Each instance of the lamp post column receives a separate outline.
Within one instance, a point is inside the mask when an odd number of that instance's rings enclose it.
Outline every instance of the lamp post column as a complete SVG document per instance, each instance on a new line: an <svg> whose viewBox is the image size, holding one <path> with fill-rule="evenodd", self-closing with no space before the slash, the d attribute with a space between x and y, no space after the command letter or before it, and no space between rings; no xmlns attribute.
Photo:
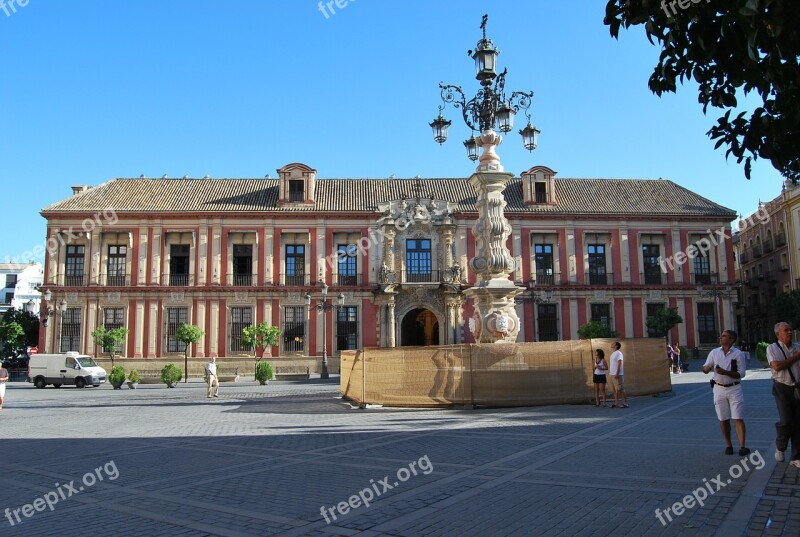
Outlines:
<svg viewBox="0 0 800 537"><path fill-rule="evenodd" d="M327 359L327 311L329 310L328 305L327 298L323 298L322 305L323 306L321 311L323 323L323 340L322 345L323 353L320 377L322 379L328 379L329 375Z"/></svg>

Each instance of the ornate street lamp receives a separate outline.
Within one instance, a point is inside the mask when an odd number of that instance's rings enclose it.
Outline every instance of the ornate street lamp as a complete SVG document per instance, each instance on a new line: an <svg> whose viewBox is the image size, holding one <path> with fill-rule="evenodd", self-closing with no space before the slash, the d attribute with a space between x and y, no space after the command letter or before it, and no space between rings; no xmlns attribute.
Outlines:
<svg viewBox="0 0 800 537"><path fill-rule="evenodd" d="M317 301L315 308L316 312L323 312L323 354L320 379L329 379L329 374L327 360L327 332L326 328L327 324L324 312L333 311L344 305L345 297L341 292L337 297L337 305L327 299L328 293L328 285L322 282L322 299ZM305 304L310 307L312 298L311 294L305 294Z"/></svg>
<svg viewBox="0 0 800 537"><path fill-rule="evenodd" d="M480 160L475 172L468 181L477 191L476 204L478 219L472 231L476 241L476 255L469 261L469 266L476 274L476 286L464 291L473 301L475 313L470 325L476 342L515 342L520 329L520 322L515 310L515 297L524 291L524 287L516 287L508 275L516 269L515 260L505 245L512 229L503 212L506 203L503 193L513 174L505 173L495 149L503 139L494 129L506 134L513 129L515 115L521 110L525 112L528 122L526 127L519 131L523 138L523 146L530 151L537 147L539 130L532 125L528 111L533 96L532 92L516 91L507 96L505 92L506 69L497 74L497 58L499 54L491 39L486 37L486 24L489 16L484 15L481 22L482 37L478 42L474 51L468 51L475 62L476 78L482 86L469 101L460 86L439 84L442 103L439 107L439 114L431 124L435 141L441 144L446 140L450 122L441 115L447 103L461 109L464 122L475 133L464 143L469 160ZM478 148L483 150L478 158Z"/></svg>

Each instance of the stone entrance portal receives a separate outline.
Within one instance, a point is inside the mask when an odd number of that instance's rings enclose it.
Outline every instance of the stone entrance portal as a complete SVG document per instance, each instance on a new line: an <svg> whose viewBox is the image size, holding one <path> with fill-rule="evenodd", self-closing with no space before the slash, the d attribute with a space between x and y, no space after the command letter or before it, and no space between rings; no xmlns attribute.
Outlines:
<svg viewBox="0 0 800 537"><path fill-rule="evenodd" d="M404 316L401 327L401 331L400 346L416 346L439 345L439 323L435 314L427 309L421 309L417 308L410 311Z"/></svg>

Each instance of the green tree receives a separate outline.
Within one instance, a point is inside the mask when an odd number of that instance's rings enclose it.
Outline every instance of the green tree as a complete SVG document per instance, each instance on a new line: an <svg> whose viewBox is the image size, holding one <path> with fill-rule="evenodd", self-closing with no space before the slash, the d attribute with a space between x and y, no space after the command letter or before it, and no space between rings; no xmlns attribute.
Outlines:
<svg viewBox="0 0 800 537"><path fill-rule="evenodd" d="M612 338L617 337L617 332L611 329L607 324L596 320L587 322L587 323L578 328L578 334L581 339L606 338Z"/></svg>
<svg viewBox="0 0 800 537"><path fill-rule="evenodd" d="M14 354L23 354L28 346L35 346L38 344L39 328L39 317L24 310L13 309L6 312L3 316L0 324L14 322L18 324L22 327L24 334L23 339L13 344L3 337L4 342L2 351L7 355Z"/></svg>
<svg viewBox="0 0 800 537"><path fill-rule="evenodd" d="M0 338L3 342L4 347L3 352L6 354L19 354L19 349L24 348L25 334L23 327L16 321L8 321L4 319L2 323L0 323Z"/></svg>
<svg viewBox="0 0 800 537"><path fill-rule="evenodd" d="M770 300L770 319L773 325L778 322L789 322L795 330L800 328L800 289L796 289L790 292L781 294ZM772 334L772 326L770 326L770 333Z"/></svg>
<svg viewBox="0 0 800 537"><path fill-rule="evenodd" d="M124 341L128 333L128 329L121 327L110 329L106 329L103 324L91 333L91 335L96 345L108 353L111 359L113 369L115 362L115 356L119 347Z"/></svg>
<svg viewBox="0 0 800 537"><path fill-rule="evenodd" d="M242 329L242 344L253 347L255 363L255 376L257 381L258 372L257 367L260 356L268 347L276 346L279 342L280 332L279 328L272 326L269 323L263 322L256 325L251 325ZM261 348L261 353L258 352Z"/></svg>
<svg viewBox="0 0 800 537"><path fill-rule="evenodd" d="M188 382L188 358L190 345L197 343L202 337L204 333L200 328L194 325L183 323L178 329L175 334L175 339L180 342L184 343L185 373L184 382Z"/></svg>
<svg viewBox="0 0 800 537"><path fill-rule="evenodd" d="M646 322L647 327L655 332L657 337L664 337L669 344L669 333L674 326L683 323L683 319L678 313L676 308L668 308L664 307L659 309L655 316L648 318Z"/></svg>
<svg viewBox="0 0 800 537"><path fill-rule="evenodd" d="M780 173L795 182L800 179L800 74L798 63L800 44L797 31L800 26L800 3L795 0L731 0L707 2L681 2L654 0L608 0L604 21L613 37L618 39L620 29L643 24L648 39L653 45L655 40L661 48L660 58L648 82L649 88L657 95L676 91L677 84L693 79L698 85L698 100L705 114L709 106L726 110L706 134L716 142L716 148L727 145L726 156L733 155L739 164L744 160L745 177L750 178L751 161L760 158L768 159ZM732 117L741 96L756 92L762 105Z"/></svg>

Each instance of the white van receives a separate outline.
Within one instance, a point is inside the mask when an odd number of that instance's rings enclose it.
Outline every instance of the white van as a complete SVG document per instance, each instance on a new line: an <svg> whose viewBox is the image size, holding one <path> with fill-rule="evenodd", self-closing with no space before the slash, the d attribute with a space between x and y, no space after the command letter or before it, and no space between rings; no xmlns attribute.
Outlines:
<svg viewBox="0 0 800 537"><path fill-rule="evenodd" d="M77 352L71 351L64 354L37 354L31 355L28 370L28 382L32 382L36 388L43 388L50 384L57 388L61 386L74 384L78 388L83 388L88 384L96 387L107 381L107 372L95 362L92 357L80 354Z"/></svg>

